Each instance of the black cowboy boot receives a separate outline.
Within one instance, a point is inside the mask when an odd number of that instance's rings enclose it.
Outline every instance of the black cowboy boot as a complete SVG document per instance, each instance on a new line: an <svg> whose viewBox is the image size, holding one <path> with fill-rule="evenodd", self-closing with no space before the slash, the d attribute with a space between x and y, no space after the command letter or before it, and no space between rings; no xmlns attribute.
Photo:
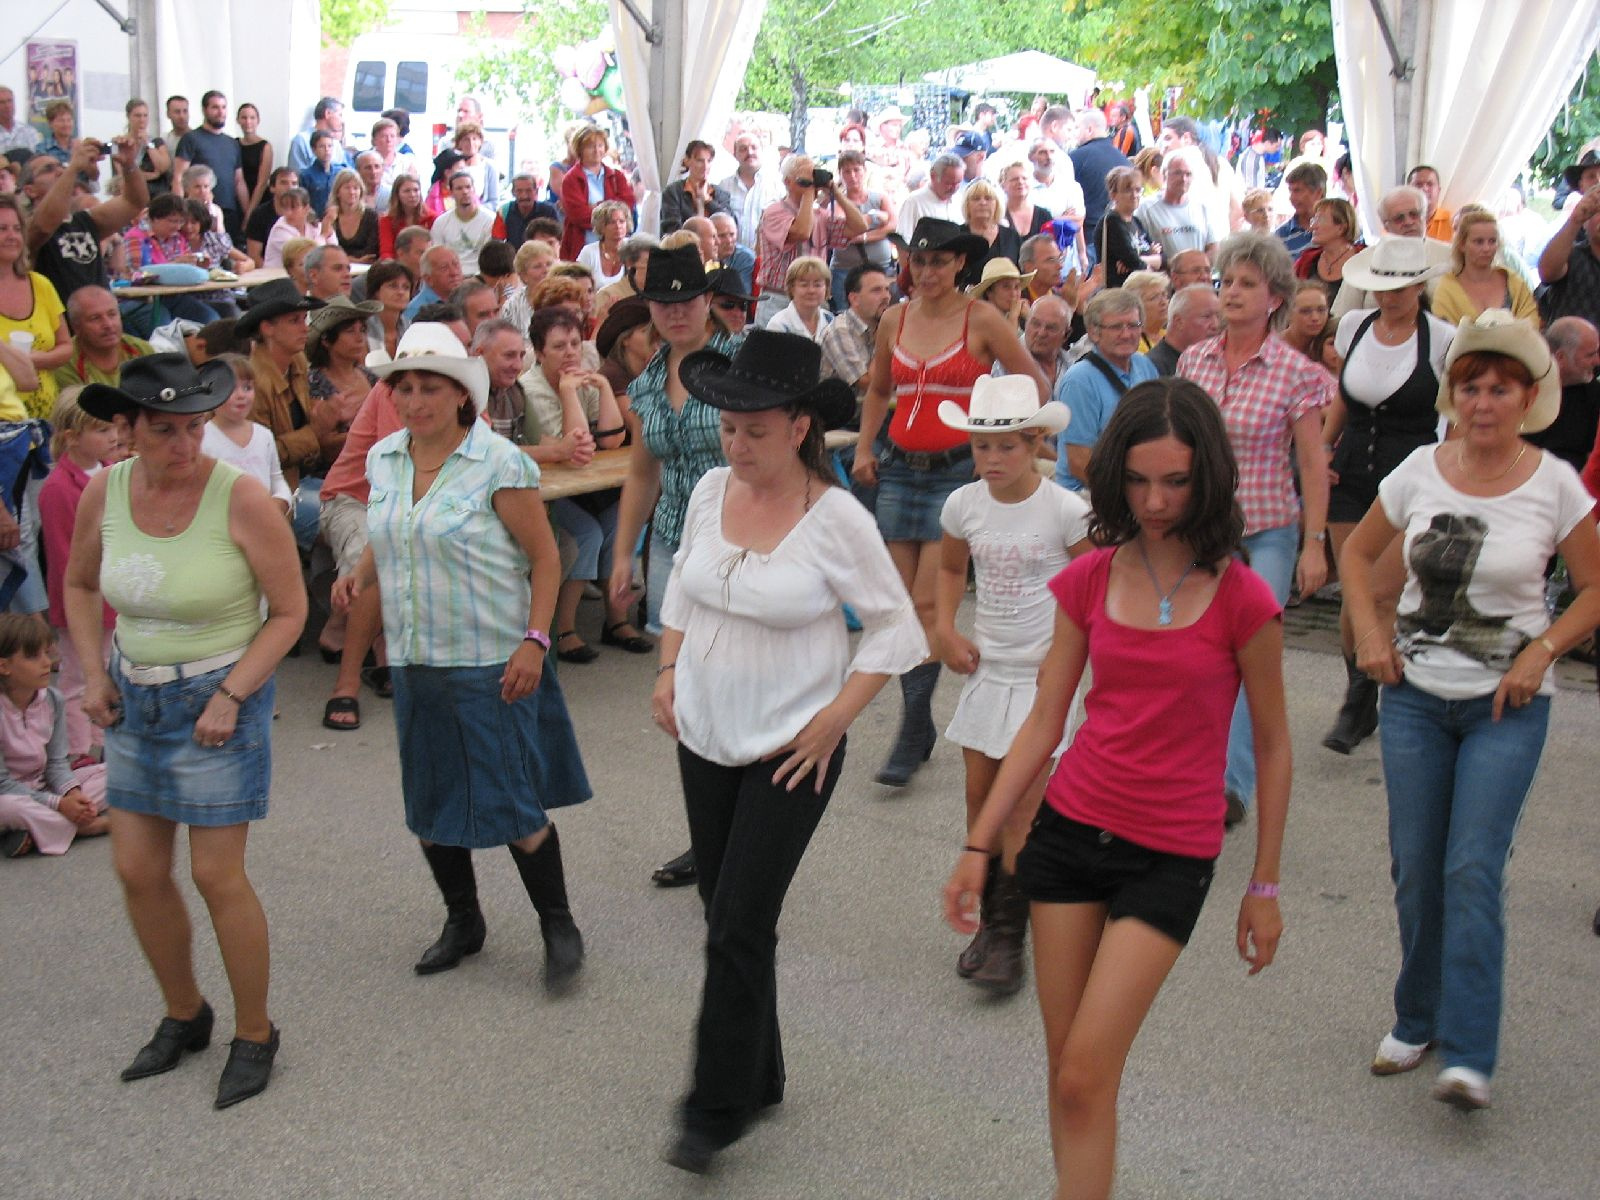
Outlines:
<svg viewBox="0 0 1600 1200"><path fill-rule="evenodd" d="M1015 875L1005 872L1002 867L998 872L990 926L991 932L987 955L983 963L971 977L972 984L998 994L1008 996L1017 992L1022 985L1024 970L1024 947L1030 903L1018 885Z"/></svg>
<svg viewBox="0 0 1600 1200"><path fill-rule="evenodd" d="M552 825L547 836L533 852L525 853L513 845L509 848L529 897L538 913L546 952L545 984L548 990L556 990L571 982L581 967L584 957L583 938L570 912L557 829Z"/></svg>
<svg viewBox="0 0 1600 1200"><path fill-rule="evenodd" d="M458 966L463 957L480 952L486 936L486 927L478 903L475 877L470 850L462 847L423 844L422 850L447 906L447 919L439 938L423 954L414 967L416 973L425 975L445 971Z"/></svg>
<svg viewBox="0 0 1600 1200"><path fill-rule="evenodd" d="M930 757L938 737L931 713L931 698L937 683L940 668L938 662L928 662L900 675L903 700L903 713L895 745L888 758L875 776L875 781L881 784L898 787L905 786L922 763Z"/></svg>
<svg viewBox="0 0 1600 1200"><path fill-rule="evenodd" d="M1346 695L1334 726L1322 741L1323 746L1336 752L1347 755L1376 730L1378 723L1378 683L1358 669L1354 656L1345 656L1345 664L1348 678Z"/></svg>
<svg viewBox="0 0 1600 1200"><path fill-rule="evenodd" d="M957 972L960 977L970 979L983 964L987 956L992 934L991 925L995 892L1001 861L999 855L988 858L985 885L980 897L979 928L969 945L958 955Z"/></svg>

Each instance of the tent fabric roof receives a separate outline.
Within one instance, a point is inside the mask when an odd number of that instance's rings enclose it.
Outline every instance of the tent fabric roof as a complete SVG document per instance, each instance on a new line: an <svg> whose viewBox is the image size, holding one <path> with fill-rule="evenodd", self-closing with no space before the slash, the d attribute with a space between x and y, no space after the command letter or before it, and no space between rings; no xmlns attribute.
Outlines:
<svg viewBox="0 0 1600 1200"><path fill-rule="evenodd" d="M1062 95L1080 104L1094 88L1096 78L1095 71L1036 50L1028 50L926 73L922 78L928 82L945 84L975 93L994 92L1034 92Z"/></svg>

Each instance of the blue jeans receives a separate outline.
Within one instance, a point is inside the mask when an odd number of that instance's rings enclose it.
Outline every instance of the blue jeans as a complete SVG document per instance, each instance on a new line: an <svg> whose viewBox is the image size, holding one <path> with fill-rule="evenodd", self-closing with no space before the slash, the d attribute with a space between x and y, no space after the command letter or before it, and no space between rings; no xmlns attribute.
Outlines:
<svg viewBox="0 0 1600 1200"><path fill-rule="evenodd" d="M1281 606L1287 601L1294 576L1299 538L1298 524L1291 524L1261 531L1246 536L1242 543L1249 555L1251 568L1267 583ZM1253 733L1246 695L1241 687L1230 729L1225 780L1225 789L1239 797L1247 809L1253 805L1257 778Z"/></svg>
<svg viewBox="0 0 1600 1200"><path fill-rule="evenodd" d="M293 505L291 516L292 526L297 544L302 551L310 551L319 535L321 510L320 492L323 482L322 478L309 478L301 477L292 497Z"/></svg>
<svg viewBox="0 0 1600 1200"><path fill-rule="evenodd" d="M646 599L646 632L659 637L662 631L661 620L662 607L675 556L678 546L657 533L652 525L649 539Z"/></svg>
<svg viewBox="0 0 1600 1200"><path fill-rule="evenodd" d="M587 581L609 581L617 526L619 505L613 502L596 515L571 499L559 499L550 504L551 515L557 524L573 538L577 545L577 557L568 579Z"/></svg>
<svg viewBox="0 0 1600 1200"><path fill-rule="evenodd" d="M1389 811L1389 834L1403 959L1394 994L1397 1038L1418 1045L1438 1039L1444 1066L1463 1066L1491 1076L1496 1061L1502 1000L1504 943L1503 876L1526 799L1537 770L1547 732L1550 697L1537 696L1523 708L1505 707L1498 723L1491 719L1492 696L1447 702L1404 682L1383 689L1380 733Z"/></svg>

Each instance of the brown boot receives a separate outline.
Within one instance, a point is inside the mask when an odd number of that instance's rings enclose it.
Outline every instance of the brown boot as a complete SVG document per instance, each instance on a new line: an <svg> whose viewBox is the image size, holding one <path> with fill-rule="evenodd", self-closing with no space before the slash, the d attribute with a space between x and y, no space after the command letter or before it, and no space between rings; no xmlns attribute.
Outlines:
<svg viewBox="0 0 1600 1200"><path fill-rule="evenodd" d="M1000 995L1012 995L1021 988L1024 972L1023 955L1029 909L1029 902L1018 887L1015 876L999 868L997 873L989 927L990 937L984 962L969 979L973 984Z"/></svg>
<svg viewBox="0 0 1600 1200"><path fill-rule="evenodd" d="M979 928L972 940L957 958L957 973L961 978L970 979L986 960L991 937L990 925L997 878L1000 872L1001 857L995 856L988 859L985 885L980 897Z"/></svg>

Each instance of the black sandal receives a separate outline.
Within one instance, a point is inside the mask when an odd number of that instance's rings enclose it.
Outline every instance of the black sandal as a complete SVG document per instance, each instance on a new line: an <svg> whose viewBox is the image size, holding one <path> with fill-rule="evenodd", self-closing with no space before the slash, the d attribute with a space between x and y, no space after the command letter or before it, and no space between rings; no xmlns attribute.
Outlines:
<svg viewBox="0 0 1600 1200"><path fill-rule="evenodd" d="M626 619L602 628L601 644L620 647L627 652L635 654L646 654L655 650L655 644L648 639L636 633L626 636L618 636L615 631L632 623Z"/></svg>
<svg viewBox="0 0 1600 1200"><path fill-rule="evenodd" d="M681 887L695 882L697 877L697 864L693 848L665 863L653 872L651 878L656 885L663 888Z"/></svg>
<svg viewBox="0 0 1600 1200"><path fill-rule="evenodd" d="M358 699L351 697L333 697L326 702L322 722L323 726L334 730L345 731L358 730L361 725L360 709ZM336 714L353 715L354 721L340 722L333 719Z"/></svg>
<svg viewBox="0 0 1600 1200"><path fill-rule="evenodd" d="M564 650L559 648L561 641L570 638L578 639L579 635L573 629L557 634L557 658L563 662L582 664L593 662L601 655L598 650L579 639L576 648Z"/></svg>
<svg viewBox="0 0 1600 1200"><path fill-rule="evenodd" d="M360 678L379 698L390 699L394 696L394 689L390 669L387 665L362 668Z"/></svg>

